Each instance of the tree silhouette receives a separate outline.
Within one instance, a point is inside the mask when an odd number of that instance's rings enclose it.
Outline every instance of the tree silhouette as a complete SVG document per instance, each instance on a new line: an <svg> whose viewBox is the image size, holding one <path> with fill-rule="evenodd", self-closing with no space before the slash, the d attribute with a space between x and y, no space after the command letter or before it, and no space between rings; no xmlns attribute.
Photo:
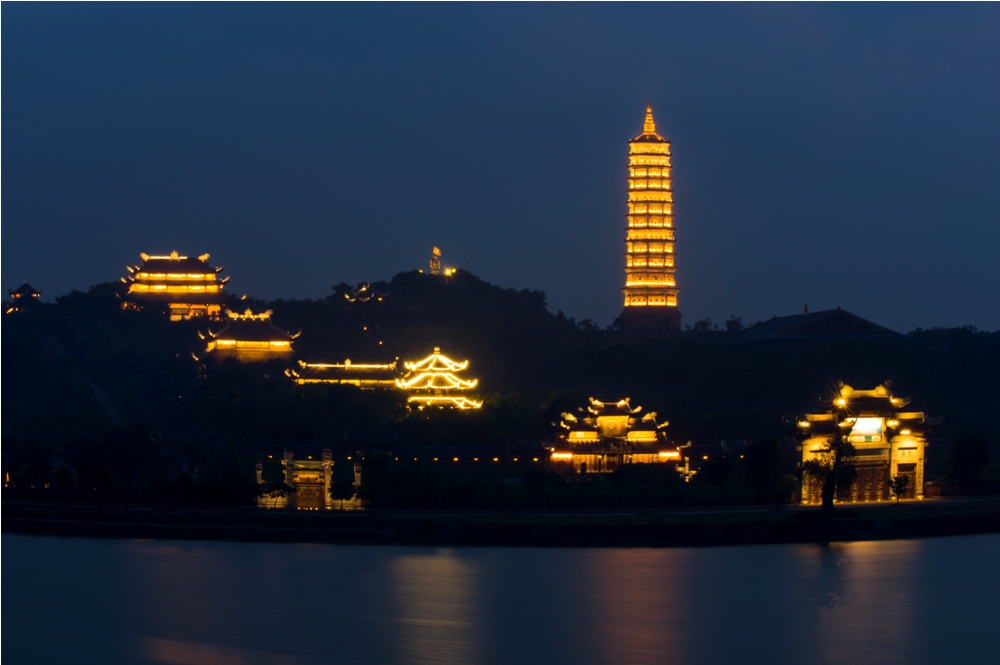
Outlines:
<svg viewBox="0 0 1000 665"><path fill-rule="evenodd" d="M822 511L827 512L834 510L833 502L838 490L850 487L857 477L857 472L853 462L856 452L854 447L844 435L838 435L830 440L826 448L819 451L817 457L808 461L803 464L803 473L811 478L814 482L821 483Z"/></svg>
<svg viewBox="0 0 1000 665"><path fill-rule="evenodd" d="M889 488L893 495L895 495L897 504L900 502L901 497L906 491L909 485L909 477L905 475L896 475L891 477L888 484Z"/></svg>

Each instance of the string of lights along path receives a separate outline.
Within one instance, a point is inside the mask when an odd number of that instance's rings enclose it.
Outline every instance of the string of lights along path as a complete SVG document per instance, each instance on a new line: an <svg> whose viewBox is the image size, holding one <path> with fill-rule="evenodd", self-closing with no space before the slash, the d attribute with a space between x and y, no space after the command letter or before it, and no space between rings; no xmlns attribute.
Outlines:
<svg viewBox="0 0 1000 665"><path fill-rule="evenodd" d="M673 210L673 194L670 173L670 142L657 133L651 106L648 104L642 133L629 142L628 214L627 219L625 266L624 309L621 320L626 327L659 327L680 328L681 317L677 305L678 291L675 276Z"/></svg>

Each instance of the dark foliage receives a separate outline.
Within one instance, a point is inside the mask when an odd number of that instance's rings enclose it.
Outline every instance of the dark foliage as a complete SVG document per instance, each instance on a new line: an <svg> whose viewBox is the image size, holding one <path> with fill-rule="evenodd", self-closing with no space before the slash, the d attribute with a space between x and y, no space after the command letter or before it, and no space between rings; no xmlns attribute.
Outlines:
<svg viewBox="0 0 1000 665"><path fill-rule="evenodd" d="M364 494L387 506L562 506L667 505L788 501L794 488L797 455L790 447L783 418L818 407L841 381L863 388L893 379L899 393L913 397L913 407L944 419L929 450L927 475L966 492L995 491L1000 480L995 457L1000 418L1000 334L966 328L913 331L900 343L848 343L746 348L727 345L728 336L744 328L742 318L731 315L723 327L705 319L683 333L604 330L547 310L544 292L498 288L462 271L444 278L411 271L370 286L385 298L350 303L346 284L319 300L232 301L233 309L272 309L276 327L303 334L295 341L296 357L315 362L417 360L438 346L451 357L471 360L467 374L480 380L476 397L486 403L479 412L408 411L402 395L393 391L363 392L348 386L296 386L285 375L287 361L247 364L191 358L205 353L197 333L213 325L204 321L168 322L160 311L122 311L120 284L104 284L60 298L58 304L6 319L3 340L3 465L14 483L104 493L160 494L182 500L249 502L256 493L254 445L338 444L358 434L379 434L416 446L501 446L512 440L551 441L560 413L584 406L588 395L620 394L669 421L670 439L708 447L722 441L754 440L742 454L713 455L688 485L661 469L623 469L607 478L566 482L549 474L515 470L521 484L504 483L491 471L367 460Z"/></svg>

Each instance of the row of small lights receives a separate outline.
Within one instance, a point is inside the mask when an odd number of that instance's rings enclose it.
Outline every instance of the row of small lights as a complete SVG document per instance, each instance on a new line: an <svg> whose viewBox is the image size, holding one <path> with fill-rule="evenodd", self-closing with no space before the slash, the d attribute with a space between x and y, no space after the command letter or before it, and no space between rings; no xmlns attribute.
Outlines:
<svg viewBox="0 0 1000 665"><path fill-rule="evenodd" d="M452 461L455 462L460 462L460 457L454 457ZM494 457L492 461L495 462L499 462L501 458ZM480 458L474 456L473 461L480 462ZM434 457L432 461L439 462L439 457ZM536 457L531 460L535 462L541 461ZM516 462L520 459L516 457L511 460ZM312 456L307 456L307 460L313 460ZM412 461L418 461L419 457L414 457ZM346 460L352 460L352 456L348 456ZM269 455L268 458L273 460L273 455ZM399 461L400 457L395 457L394 460Z"/></svg>

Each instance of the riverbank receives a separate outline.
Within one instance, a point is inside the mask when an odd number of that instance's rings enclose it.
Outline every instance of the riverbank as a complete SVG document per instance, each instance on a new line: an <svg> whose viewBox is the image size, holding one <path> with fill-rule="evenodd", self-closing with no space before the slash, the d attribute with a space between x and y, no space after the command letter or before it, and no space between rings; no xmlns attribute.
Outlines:
<svg viewBox="0 0 1000 665"><path fill-rule="evenodd" d="M828 517L816 509L786 506L732 509L631 512L534 512L512 513L380 512L294 512L254 509L208 509L102 504L66 504L37 501L4 501L2 508L3 533L84 537L306 543L459 546L604 547L695 547L745 544L798 543L915 538L1000 532L1000 496L983 499L939 499L911 502L841 507Z"/></svg>

